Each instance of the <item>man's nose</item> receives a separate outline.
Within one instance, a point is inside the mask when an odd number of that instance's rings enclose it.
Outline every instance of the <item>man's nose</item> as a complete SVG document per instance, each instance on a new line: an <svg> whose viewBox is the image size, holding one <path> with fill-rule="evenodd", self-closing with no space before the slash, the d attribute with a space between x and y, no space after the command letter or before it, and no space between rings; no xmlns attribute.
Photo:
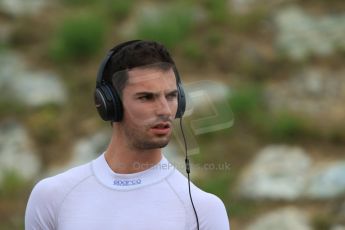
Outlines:
<svg viewBox="0 0 345 230"><path fill-rule="evenodd" d="M171 109L169 105L168 100L164 97L159 97L161 98L157 99L156 104L157 102L156 107L156 111L157 115L161 116L163 115L167 116L171 116Z"/></svg>

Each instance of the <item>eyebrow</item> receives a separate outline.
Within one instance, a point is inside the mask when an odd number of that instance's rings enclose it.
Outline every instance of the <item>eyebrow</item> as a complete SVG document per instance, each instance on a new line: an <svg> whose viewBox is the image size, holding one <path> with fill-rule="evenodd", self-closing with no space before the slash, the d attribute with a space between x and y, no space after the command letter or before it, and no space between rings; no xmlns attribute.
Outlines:
<svg viewBox="0 0 345 230"><path fill-rule="evenodd" d="M145 92L138 92L134 94L135 97L147 95L152 95L157 96L161 93L148 92L144 91ZM178 94L178 90L176 88L175 90L169 91L167 94L167 95L172 94Z"/></svg>

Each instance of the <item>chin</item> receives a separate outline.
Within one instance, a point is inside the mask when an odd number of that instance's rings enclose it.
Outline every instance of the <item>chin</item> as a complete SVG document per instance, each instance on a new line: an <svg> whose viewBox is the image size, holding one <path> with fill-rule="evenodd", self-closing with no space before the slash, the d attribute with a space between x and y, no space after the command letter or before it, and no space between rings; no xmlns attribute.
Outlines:
<svg viewBox="0 0 345 230"><path fill-rule="evenodd" d="M152 141L136 143L135 146L140 149L147 150L152 149L163 148L167 146L170 140L161 140L157 141Z"/></svg>
<svg viewBox="0 0 345 230"><path fill-rule="evenodd" d="M162 140L160 140L156 142L160 149L161 148L166 147L169 143L170 142L170 138L168 137L166 138L165 138Z"/></svg>
<svg viewBox="0 0 345 230"><path fill-rule="evenodd" d="M152 148L152 149L159 148L163 148L167 146L169 142L169 139L168 141L164 141L154 142L151 144Z"/></svg>
<svg viewBox="0 0 345 230"><path fill-rule="evenodd" d="M158 148L163 148L167 146L169 142L164 142L166 143L161 143Z"/></svg>

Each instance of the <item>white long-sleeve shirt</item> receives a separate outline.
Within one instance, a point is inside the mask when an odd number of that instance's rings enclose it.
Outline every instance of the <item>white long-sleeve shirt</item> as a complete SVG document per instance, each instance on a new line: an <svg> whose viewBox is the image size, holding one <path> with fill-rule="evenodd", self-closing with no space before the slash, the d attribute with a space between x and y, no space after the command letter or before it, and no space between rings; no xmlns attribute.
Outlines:
<svg viewBox="0 0 345 230"><path fill-rule="evenodd" d="M25 215L25 230L32 230L135 230L196 230L196 218L191 203L188 191L188 183L186 177L164 158L156 165L142 172L130 174L120 174L112 172L103 155L89 163L72 169L53 177L42 180L35 186L30 196ZM215 195L204 192L191 183L192 198L198 215L200 230L230 230L229 221L223 202Z"/></svg>

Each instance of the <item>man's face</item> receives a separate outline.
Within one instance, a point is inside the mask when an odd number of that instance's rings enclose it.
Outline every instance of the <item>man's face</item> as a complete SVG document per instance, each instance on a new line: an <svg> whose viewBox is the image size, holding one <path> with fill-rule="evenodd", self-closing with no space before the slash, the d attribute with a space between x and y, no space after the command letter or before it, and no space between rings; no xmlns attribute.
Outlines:
<svg viewBox="0 0 345 230"><path fill-rule="evenodd" d="M170 139L172 131L172 121L175 117L178 103L177 99L178 93L176 83L175 75L172 69L164 70L153 68L134 68L128 72L128 81L122 92L122 99L124 111L123 121L119 123L122 128L130 146L139 149L150 149L161 148L167 145Z"/></svg>

